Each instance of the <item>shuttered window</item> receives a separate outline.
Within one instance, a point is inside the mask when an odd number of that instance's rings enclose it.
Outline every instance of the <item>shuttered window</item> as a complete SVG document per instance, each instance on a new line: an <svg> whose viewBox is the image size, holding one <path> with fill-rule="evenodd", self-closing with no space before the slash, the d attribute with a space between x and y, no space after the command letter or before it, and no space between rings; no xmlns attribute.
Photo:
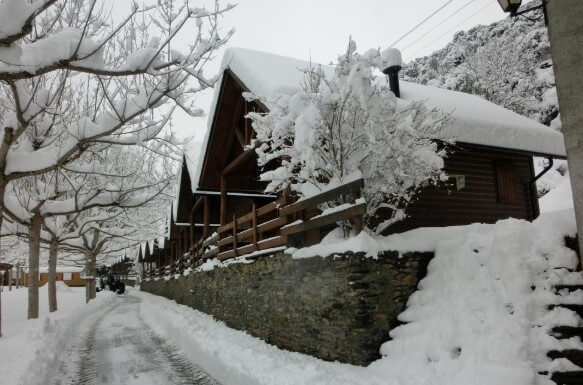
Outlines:
<svg viewBox="0 0 583 385"><path fill-rule="evenodd" d="M512 161L498 160L495 163L496 186L497 190L497 200L501 203L517 203L518 199L518 189L516 175Z"/></svg>

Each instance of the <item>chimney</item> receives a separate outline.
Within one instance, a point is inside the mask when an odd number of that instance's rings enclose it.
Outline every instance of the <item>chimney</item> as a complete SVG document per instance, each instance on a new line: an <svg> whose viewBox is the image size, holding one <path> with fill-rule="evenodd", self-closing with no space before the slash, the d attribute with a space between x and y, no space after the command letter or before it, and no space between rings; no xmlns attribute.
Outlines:
<svg viewBox="0 0 583 385"><path fill-rule="evenodd" d="M400 93L398 73L402 68L402 59L401 54L399 50L395 48L388 48L381 53L381 58L382 72L388 76L390 89L394 93L396 97L400 98Z"/></svg>

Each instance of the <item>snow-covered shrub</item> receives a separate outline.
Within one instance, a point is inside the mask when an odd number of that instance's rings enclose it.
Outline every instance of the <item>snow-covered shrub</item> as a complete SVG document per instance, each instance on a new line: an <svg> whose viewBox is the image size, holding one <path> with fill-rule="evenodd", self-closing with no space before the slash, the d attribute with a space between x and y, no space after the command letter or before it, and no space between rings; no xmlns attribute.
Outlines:
<svg viewBox="0 0 583 385"><path fill-rule="evenodd" d="M390 208L394 218L399 216L420 185L428 181L435 182L442 178L444 147L435 140L449 120L447 116L418 102L408 102L396 98L390 90L387 80L375 74L375 70L384 64L387 53L372 49L361 55L356 52L356 45L351 39L346 53L339 57L333 72L321 66L301 69L304 73L300 91L293 94L279 94L269 100L261 100L270 108L268 113L249 113L260 144L257 150L259 167L263 167L275 159L280 160L279 167L262 173L261 180L268 181L267 192L279 192L289 187L301 197L309 196L332 186L346 183L361 175L365 181L364 194L367 204L367 225L376 228L377 219L373 219L381 208Z"/></svg>

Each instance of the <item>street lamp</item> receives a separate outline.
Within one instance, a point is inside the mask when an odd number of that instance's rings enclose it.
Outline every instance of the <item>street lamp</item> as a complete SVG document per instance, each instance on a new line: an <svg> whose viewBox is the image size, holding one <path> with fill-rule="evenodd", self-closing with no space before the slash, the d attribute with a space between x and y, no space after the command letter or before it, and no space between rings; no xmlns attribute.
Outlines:
<svg viewBox="0 0 583 385"><path fill-rule="evenodd" d="M511 13L512 16L514 16L519 8L522 2L522 0L498 0L499 3L503 11L504 12Z"/></svg>
<svg viewBox="0 0 583 385"><path fill-rule="evenodd" d="M542 9L545 25L548 25L547 15L546 8L546 0L541 0L541 5L532 7L522 11L518 12L518 10L521 6L522 0L497 0L503 11L509 13L512 17L516 17L530 12L538 9ZM533 19L523 16L529 20L534 21L539 19Z"/></svg>

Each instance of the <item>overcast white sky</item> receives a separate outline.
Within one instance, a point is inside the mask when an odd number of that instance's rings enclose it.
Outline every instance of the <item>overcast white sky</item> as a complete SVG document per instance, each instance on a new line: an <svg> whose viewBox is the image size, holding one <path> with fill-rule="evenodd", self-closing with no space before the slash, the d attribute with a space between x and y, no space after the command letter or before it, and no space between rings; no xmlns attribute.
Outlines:
<svg viewBox="0 0 583 385"><path fill-rule="evenodd" d="M250 48L303 59L311 58L313 62L327 63L334 60L345 48L350 34L357 43L360 52L370 48L387 47L443 5L449 3L446 7L395 46L401 50L406 61L419 56L424 56L448 43L456 31L465 30L479 24L487 24L505 17L496 0L287 0L239 0L235 9L223 17L222 27L225 31L231 28L237 30L227 46ZM206 118L196 119L179 114L174 120L175 129L185 136L192 136L201 141L206 127ZM208 112L212 91L199 98L199 106ZM217 73L222 55L222 50L213 65L207 68L208 73ZM205 4L213 1L203 0ZM194 4L198 0L189 0Z"/></svg>

